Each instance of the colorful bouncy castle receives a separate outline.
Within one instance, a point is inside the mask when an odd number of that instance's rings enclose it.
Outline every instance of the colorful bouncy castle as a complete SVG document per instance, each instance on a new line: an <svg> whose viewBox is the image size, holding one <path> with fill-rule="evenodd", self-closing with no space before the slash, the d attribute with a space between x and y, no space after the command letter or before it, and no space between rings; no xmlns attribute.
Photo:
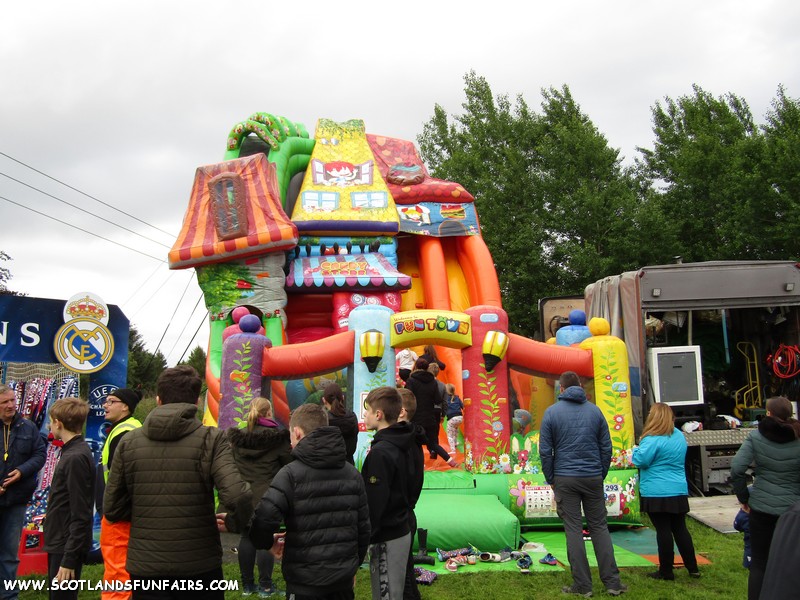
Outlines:
<svg viewBox="0 0 800 600"><path fill-rule="evenodd" d="M290 410L305 402L318 402L323 386L335 381L345 390L350 408L361 418L364 398L373 387L397 384L395 354L405 347L422 354L423 345L434 345L446 367L438 378L454 385L465 406L458 458L464 468L450 469L429 461L425 493L494 497L513 515L517 533L520 525L557 522L551 490L544 482L537 450L538 428L543 411L556 399L552 381L569 369L593 384L592 398L606 415L614 446L613 466L605 485L610 521L637 522L636 470L629 465L633 436L625 344L608 334L607 324L593 319L579 344L545 344L510 333L492 257L481 236L473 197L460 184L431 177L412 142L367 133L363 121L318 120L313 139L302 125L269 113L255 113L231 129L223 162L198 167L181 231L169 255L170 269L195 268L211 317L205 422L225 428L242 425L252 397L271 396L278 418L287 424ZM370 434L363 430L355 463L359 465L368 449Z"/></svg>

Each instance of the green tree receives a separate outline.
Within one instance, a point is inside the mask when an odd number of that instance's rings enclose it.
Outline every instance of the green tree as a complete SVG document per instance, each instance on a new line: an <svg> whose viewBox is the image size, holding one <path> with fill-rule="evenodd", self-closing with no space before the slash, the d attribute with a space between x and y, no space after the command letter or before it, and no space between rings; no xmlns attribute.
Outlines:
<svg viewBox="0 0 800 600"><path fill-rule="evenodd" d="M695 84L693 95L657 102L653 110L655 142L653 150L641 148L643 175L653 183L652 198L666 218L663 225L684 259L692 261L772 258L775 252L764 232L771 225L774 213L770 206L770 186L764 171L765 137L760 134L745 100L731 93L716 98Z"/></svg>
<svg viewBox="0 0 800 600"><path fill-rule="evenodd" d="M206 353L201 346L197 345L190 353L187 359L179 363L179 365L187 365L191 366L196 370L203 380L203 384L200 395L204 397L207 387L205 376L207 357Z"/></svg>
<svg viewBox="0 0 800 600"><path fill-rule="evenodd" d="M547 296L582 293L584 286L603 276L637 266L653 245L643 244L648 250L637 252L630 248L640 239L647 240L661 216L643 209L642 183L621 167L618 151L610 148L607 142L572 97L568 87L543 90L542 114L533 113L520 95L513 104L505 95L494 97L487 81L470 71L465 77L465 99L463 113L451 116L438 104L418 139L421 154L435 176L459 182L475 196L483 236L492 253L512 331L530 336L538 329L537 299Z"/></svg>
<svg viewBox="0 0 800 600"><path fill-rule="evenodd" d="M544 248L549 267L559 276L552 290L557 294L582 294L586 285L606 276L628 270L653 261L659 261L661 244L653 244L658 239L663 216L648 205L649 197L639 193L640 187L633 171L622 168L619 150L610 147L606 138L596 127L574 99L568 87L543 89L542 115L538 118L535 152L539 159L541 175L536 182L537 191L542 197L542 226L548 234Z"/></svg>
<svg viewBox="0 0 800 600"><path fill-rule="evenodd" d="M767 123L762 127L766 142L766 171L770 186L769 195L770 217L774 219L769 227L770 235L776 258L792 259L796 260L800 258L800 100L787 97L784 89L781 85L766 118Z"/></svg>
<svg viewBox="0 0 800 600"><path fill-rule="evenodd" d="M553 275L548 269L542 249L547 239L546 233L541 226L541 197L534 192L537 173L536 156L531 145L535 121L525 101L520 95L513 105L505 94L495 99L487 80L470 71L465 77L465 101L462 105L463 113L450 116L437 104L432 119L425 124L418 140L421 154L434 176L459 182L475 196L483 236L493 256L511 329L517 332L531 334L537 328L536 299L552 287Z"/></svg>
<svg viewBox="0 0 800 600"><path fill-rule="evenodd" d="M25 295L8 289L7 284L8 282L13 276L11 272L8 268L0 266L0 294L11 295L17 296L18 295ZM1 250L0 251L0 261L7 261L14 260L8 254Z"/></svg>
<svg viewBox="0 0 800 600"><path fill-rule="evenodd" d="M135 327L131 326L129 336L127 386L141 390L144 396L151 396L155 394L157 378L167 366L165 356L159 351L152 353L145 348L144 340Z"/></svg>

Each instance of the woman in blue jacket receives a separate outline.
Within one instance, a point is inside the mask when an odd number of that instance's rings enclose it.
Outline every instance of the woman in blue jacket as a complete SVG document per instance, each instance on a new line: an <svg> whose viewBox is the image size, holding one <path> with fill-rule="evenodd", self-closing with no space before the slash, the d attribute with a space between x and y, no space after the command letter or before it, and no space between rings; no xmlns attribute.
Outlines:
<svg viewBox="0 0 800 600"><path fill-rule="evenodd" d="M673 567L674 557L673 540L690 575L694 577L700 577L692 539L685 522L685 515L689 512L688 489L685 472L686 440L682 433L674 427L674 415L669 405L657 402L650 409L642 434L639 446L634 449L633 462L640 470L640 509L647 513L656 530L659 561L659 570L648 576L661 580L674 580Z"/></svg>

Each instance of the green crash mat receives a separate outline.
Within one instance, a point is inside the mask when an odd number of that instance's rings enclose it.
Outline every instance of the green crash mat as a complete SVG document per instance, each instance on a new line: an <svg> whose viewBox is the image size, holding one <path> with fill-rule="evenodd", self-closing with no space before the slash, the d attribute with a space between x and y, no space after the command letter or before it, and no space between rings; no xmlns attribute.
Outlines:
<svg viewBox="0 0 800 600"><path fill-rule="evenodd" d="M565 535L563 531L528 531L524 536L527 541L543 543L549 552L553 554L559 562L565 565L569 564L567 553ZM614 553L617 565L621 567L632 567L647 566L652 567L653 563L646 558L634 552L625 549L615 544ZM594 567L598 566L591 541L586 540L585 544L589 565Z"/></svg>
<svg viewBox="0 0 800 600"><path fill-rule="evenodd" d="M427 539L427 548L432 554L436 548L451 550L472 545L486 552L496 552L505 547L518 548L520 536L520 525L518 520L495 496L485 495L458 495L433 493L424 490L415 508L418 527L428 530ZM417 550L416 536L413 549Z"/></svg>

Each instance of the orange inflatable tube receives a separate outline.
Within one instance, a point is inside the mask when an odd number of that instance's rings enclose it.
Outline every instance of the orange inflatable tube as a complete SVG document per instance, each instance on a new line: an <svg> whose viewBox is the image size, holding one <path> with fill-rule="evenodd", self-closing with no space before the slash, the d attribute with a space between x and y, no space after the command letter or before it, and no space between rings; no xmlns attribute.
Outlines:
<svg viewBox="0 0 800 600"><path fill-rule="evenodd" d="M462 266L470 293L473 305L485 305L502 308L502 301L499 282L491 254L482 237L476 235L456 238L459 256L463 261Z"/></svg>
<svg viewBox="0 0 800 600"><path fill-rule="evenodd" d="M509 364L519 369L539 375L557 377L565 371L573 371L583 377L593 377L592 352L584 349L567 346L559 346L535 341L509 332L509 343L506 358Z"/></svg>
<svg viewBox="0 0 800 600"><path fill-rule="evenodd" d="M418 243L420 271L420 275L423 285L426 307L429 309L450 310L450 299L448 283L448 278L443 248L440 239L429 236L421 236Z"/></svg>
<svg viewBox="0 0 800 600"><path fill-rule="evenodd" d="M265 348L262 365L262 376L278 379L290 379L300 376L309 377L317 374L333 372L353 363L355 336L355 331L348 331L310 342Z"/></svg>
<svg viewBox="0 0 800 600"><path fill-rule="evenodd" d="M218 422L219 405L220 395L220 378L214 375L210 361L207 360L206 368L207 396L206 394L207 407L215 422Z"/></svg>
<svg viewBox="0 0 800 600"><path fill-rule="evenodd" d="M271 385L273 409L277 420L288 427L290 416L290 412L286 395L284 382L277 380L273 380Z"/></svg>

